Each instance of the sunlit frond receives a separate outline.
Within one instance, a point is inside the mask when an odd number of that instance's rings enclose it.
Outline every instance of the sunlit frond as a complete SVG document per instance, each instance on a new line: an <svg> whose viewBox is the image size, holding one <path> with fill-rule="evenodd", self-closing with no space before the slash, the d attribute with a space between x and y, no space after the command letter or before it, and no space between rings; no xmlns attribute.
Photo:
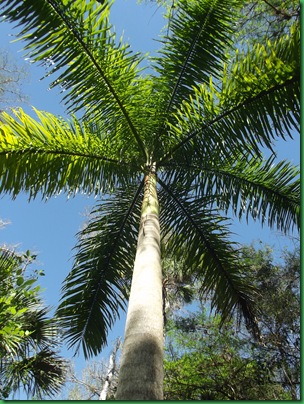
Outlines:
<svg viewBox="0 0 304 404"><path fill-rule="evenodd" d="M1 4L1 11L7 21L17 22L23 28L18 36L27 42L26 49L31 60L41 62L49 67L48 75L55 74L56 78L51 86L60 86L63 93L63 100L68 104L70 112L83 111L88 118L106 117L110 131L114 131L114 127L119 123L124 125L125 136L136 141L142 154L146 157L146 151L142 140L131 118L129 109L131 96L141 90L137 83L137 79L140 69L138 65L141 59L139 55L131 53L129 46L117 41L109 23L109 6L107 1L104 5L100 5L94 0L75 0L71 1L43 0L36 2L29 0L22 1L18 0L10 1L3 0Z"/></svg>
<svg viewBox="0 0 304 404"><path fill-rule="evenodd" d="M113 137L109 134L92 133L89 127L81 124L75 118L72 122L67 122L48 113L36 112L40 121L35 120L21 110L15 113L18 120L4 113L0 125L1 136L0 141L0 170L2 174L0 180L0 191L11 193L14 198L21 191L27 191L32 199L40 192L44 199L64 191L73 194L79 192L98 195L102 192L110 192L117 183L124 184L136 178L138 168L134 161L123 161L121 157L122 149L127 146L124 140Z"/></svg>
<svg viewBox="0 0 304 404"><path fill-rule="evenodd" d="M290 34L278 40L274 43L258 44L241 55L237 49L234 61L225 67L222 75L220 88L215 87L214 80L210 77L208 84L204 83L194 86L188 99L183 100L179 107L168 119L168 132L175 141L170 148L166 155L161 158L161 165L166 160L172 159L179 160L181 156L187 154L189 158L208 159L213 158L214 148L223 154L229 155L237 148L245 149L259 153L262 145L272 149L272 141L279 137L285 139L292 136L293 131L299 131L300 111L300 57L299 30L292 26Z"/></svg>
<svg viewBox="0 0 304 404"><path fill-rule="evenodd" d="M229 157L217 156L212 159L191 164L186 162L177 167L168 165L165 177L166 182L171 181L181 189L188 189L191 196L199 202L202 197L209 198L209 206L217 208L230 215L234 214L240 221L243 217L248 221L249 217L259 221L262 225L266 224L271 228L287 233L295 229L299 229L300 223L300 169L285 161L277 162L274 155L265 160L257 156L253 157L249 154L244 155L240 153Z"/></svg>
<svg viewBox="0 0 304 404"><path fill-rule="evenodd" d="M267 161L257 158L252 158L244 156L243 158L222 160L220 164L212 166L210 165L202 166L197 183L196 188L200 195L213 195L214 201L217 207L227 213L232 211L239 219L252 217L254 220L258 219L262 225L266 224L271 228L276 228L281 231L287 233L295 228L299 229L300 223L300 173L299 169L284 161L275 164L275 157L270 157Z"/></svg>

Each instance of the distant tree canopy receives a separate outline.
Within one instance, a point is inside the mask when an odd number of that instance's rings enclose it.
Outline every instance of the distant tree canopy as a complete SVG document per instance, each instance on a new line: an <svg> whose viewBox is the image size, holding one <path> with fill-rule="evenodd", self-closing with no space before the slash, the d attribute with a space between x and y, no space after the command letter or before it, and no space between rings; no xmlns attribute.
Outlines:
<svg viewBox="0 0 304 404"><path fill-rule="evenodd" d="M164 396L166 400L299 400L300 376L300 270L299 249L283 253L283 264L275 265L271 249L265 245L260 250L250 246L243 248L244 273L257 287L260 294L260 308L259 321L261 332L261 342L254 342L242 326L239 330L236 319L219 329L220 316L209 316L202 302L199 311L186 315L173 315L167 325L167 331Z"/></svg>
<svg viewBox="0 0 304 404"><path fill-rule="evenodd" d="M238 40L246 40L250 42L277 38L285 33L286 34L291 25L300 20L300 0L244 0L240 15L241 17L238 23L239 28L237 36ZM162 6L166 8L171 15L179 6L179 0L140 0L140 2L146 3L156 3L159 7Z"/></svg>
<svg viewBox="0 0 304 404"><path fill-rule="evenodd" d="M275 39L287 33L291 25L300 20L300 2L297 0L245 0L242 12L243 17L239 21L239 39L249 40L251 42L259 40Z"/></svg>
<svg viewBox="0 0 304 404"><path fill-rule="evenodd" d="M244 263L249 266L250 270L248 274L249 280L255 284L260 292L260 312L259 321L261 332L261 340L262 344L257 352L257 357L264 362L266 367L270 369L272 373L272 380L280 383L288 393L293 401L299 399L300 377L300 250L298 246L294 251L283 250L282 255L282 264L275 264L273 258L272 251L269 247L265 247L257 250L252 247L244 248L243 253Z"/></svg>

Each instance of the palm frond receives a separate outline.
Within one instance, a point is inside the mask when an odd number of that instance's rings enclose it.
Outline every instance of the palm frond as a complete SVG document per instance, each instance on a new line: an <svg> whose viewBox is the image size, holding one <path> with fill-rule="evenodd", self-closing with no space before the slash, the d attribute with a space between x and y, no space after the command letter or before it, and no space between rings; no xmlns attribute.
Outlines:
<svg viewBox="0 0 304 404"><path fill-rule="evenodd" d="M22 276L24 270L21 266L22 259L13 251L1 249L0 254L0 278L1 282L0 313L0 394L6 397L10 394L24 388L28 394L33 394L39 396L56 394L64 383L64 375L67 365L64 359L58 356L55 351L59 345L58 325L56 320L47 317L49 309L43 306L38 295L38 287L33 288L36 279L32 278L27 279Z"/></svg>
<svg viewBox="0 0 304 404"><path fill-rule="evenodd" d="M157 64L155 67L156 71L160 73L162 83L165 83L166 89L169 93L169 97L166 111L170 112L185 99L192 91L192 86L198 83L208 83L210 75L219 78L223 68L222 61L226 59L226 54L227 48L231 43L231 35L233 31L233 27L237 13L236 11L240 2L232 0L226 1L207 1L203 0L197 1L184 1L179 1L177 9L174 15L170 20L170 36L165 36L162 42L164 45L160 53L160 57L156 58Z"/></svg>
<svg viewBox="0 0 304 404"><path fill-rule="evenodd" d="M93 216L84 230L79 233L79 241L75 258L75 263L64 284L61 302L56 314L64 324L66 337L69 341L70 346L76 345L77 351L81 344L86 357L99 353L106 342L107 335L119 314L120 310L125 308L135 255L138 226L141 208L141 202L139 197L142 193L143 181L139 187L130 187L118 190L93 210Z"/></svg>
<svg viewBox="0 0 304 404"><path fill-rule="evenodd" d="M33 397L42 399L45 395L49 396L53 396L59 392L65 381L65 373L67 369L67 363L52 350L46 348L26 357L22 355L19 357L11 361L2 362L1 371L0 371L2 378L1 382L14 393L23 387L29 399Z"/></svg>
<svg viewBox="0 0 304 404"><path fill-rule="evenodd" d="M257 291L243 278L236 246L232 248L235 243L227 242L231 234L223 217L209 207L210 197L203 197L198 200L186 194L180 189L178 193L160 180L161 185L163 189L160 193L159 199L161 208L160 222L165 236L173 233L175 237L169 237L168 245L178 259L180 253L186 264L195 273L198 280L202 281L201 292L204 296L211 295L212 306L222 314L223 321L229 319L233 313L237 312L243 315L248 326L257 337L258 335L257 321L256 319L257 311L256 307Z"/></svg>
<svg viewBox="0 0 304 404"><path fill-rule="evenodd" d="M21 111L15 112L17 119L15 119L8 114L4 113L0 125L1 136L0 141L0 192L11 193L14 198L20 191L28 192L30 198L35 198L39 192L44 199L64 191L73 194L80 192L90 194L100 194L100 192L110 192L118 182L122 185L137 177L135 161L122 161L121 150L125 144L125 140L109 138L109 134L92 133L88 125L82 125L75 119L70 123L49 113L36 111L40 122L35 120Z"/></svg>
<svg viewBox="0 0 304 404"><path fill-rule="evenodd" d="M30 306L28 311L24 315L25 319L25 323L23 329L27 334L26 345L28 350L33 349L37 349L41 350L52 347L54 350L59 344L59 325L56 318L49 318L48 314L51 308L42 306L40 302L38 304Z"/></svg>
<svg viewBox="0 0 304 404"><path fill-rule="evenodd" d="M254 158L246 156L241 158L222 160L219 164L202 166L196 188L200 195L213 195L216 206L227 214L231 210L240 220L244 215L247 221L250 215L254 220L258 219L262 225L266 223L271 228L275 228L286 233L295 227L299 230L300 222L300 172L298 167L294 167L290 163L283 161L276 163L274 155L265 161L259 158Z"/></svg>
<svg viewBox="0 0 304 404"><path fill-rule="evenodd" d="M18 267L19 263L20 263L18 259L15 254L11 250L4 247L0 247L0 280L1 284L6 283L12 279L8 279L8 275L11 273L11 269L14 268Z"/></svg>
<svg viewBox="0 0 304 404"><path fill-rule="evenodd" d="M266 146L271 149L273 140L279 137L284 139L288 136L292 137L292 130L299 131L300 111L300 78L299 33L296 26L291 28L290 34L274 42L265 45L257 44L246 53L240 53L237 49L234 62L224 69L221 80L221 88L217 89L212 78L206 83L194 86L188 100L184 100L167 123L170 135L176 141L166 155L161 158L160 164L186 154L194 156L199 154L198 158L213 158L215 148L220 149L222 154L228 156L237 148L252 150L256 153L260 152L260 146Z"/></svg>
<svg viewBox="0 0 304 404"><path fill-rule="evenodd" d="M137 84L137 77L140 70L138 65L141 60L139 55L130 54L129 46L116 40L109 23L109 6L107 1L104 5L100 5L94 0L69 0L64 2L56 0L43 0L36 2L29 0L20 0L8 1L4 0L1 4L1 13L7 21L16 22L23 27L20 33L19 37L27 42L26 49L30 59L50 66L48 75L56 73L57 77L53 82L51 86L61 86L63 93L63 100L69 105L69 111L74 113L80 110L84 110L87 118L103 117L112 133L118 123L123 125L125 136L135 139L142 154L146 158L146 150L143 142L131 118L129 109L131 96L141 88Z"/></svg>
<svg viewBox="0 0 304 404"><path fill-rule="evenodd" d="M180 184L180 188L187 189L192 196L198 200L204 196L209 199L209 204L227 214L233 213L240 221L244 216L248 222L249 217L260 221L261 225L266 224L271 228L276 228L282 232L287 233L295 228L299 229L300 223L300 173L299 168L286 161L277 162L274 155L265 160L259 157L241 153L227 157L219 156L193 165L185 163L178 167L174 166L170 172L168 165L164 180Z"/></svg>

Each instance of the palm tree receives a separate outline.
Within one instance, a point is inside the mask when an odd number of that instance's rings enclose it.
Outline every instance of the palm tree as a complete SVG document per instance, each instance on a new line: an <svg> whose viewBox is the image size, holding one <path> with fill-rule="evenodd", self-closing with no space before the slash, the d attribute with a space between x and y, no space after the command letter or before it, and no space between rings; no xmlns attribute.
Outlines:
<svg viewBox="0 0 304 404"><path fill-rule="evenodd" d="M233 38L241 0L180 0L174 14L169 16L169 25L158 57L148 59L149 67L144 69L141 63L144 58L116 39L109 22L110 7L107 1L100 5L94 0L2 0L1 9L7 21L18 22L31 59L49 64L49 74L56 74L53 86L60 85L72 119L65 121L49 113L37 111L38 121L18 110L13 117L7 114L2 115L0 153L1 191L15 196L24 190L31 199L40 196L46 199L60 192L94 194L100 198L85 229L80 232L74 265L64 284L61 303L57 311L71 346L82 347L86 357L99 353L106 341L107 334L128 299L131 277L132 281L117 396L118 399L162 399L163 351L162 278L160 239L166 238L169 248L177 259L186 251L185 263L202 285L201 293L212 293L213 305L226 319L236 310L243 315L249 328L256 333L256 292L243 278L239 269L237 246L231 243L227 215L238 218L251 217L285 232L299 224L299 189L298 170L286 162L275 163L274 155L264 161L261 151L262 145L271 149L274 139L291 136L293 129L299 129L299 30L294 26L289 34L272 43L257 44L245 51L234 49Z"/></svg>
<svg viewBox="0 0 304 404"><path fill-rule="evenodd" d="M67 362L58 355L59 337L59 327L56 319L47 317L49 309L42 305L41 299L38 295L39 287L33 287L37 277L31 276L26 278L24 260L22 256L10 250L1 247L0 252L0 369L1 380L0 385L0 397L5 398L23 388L28 396L40 398L46 395L51 396L59 392L65 381L65 373L67 369Z"/></svg>

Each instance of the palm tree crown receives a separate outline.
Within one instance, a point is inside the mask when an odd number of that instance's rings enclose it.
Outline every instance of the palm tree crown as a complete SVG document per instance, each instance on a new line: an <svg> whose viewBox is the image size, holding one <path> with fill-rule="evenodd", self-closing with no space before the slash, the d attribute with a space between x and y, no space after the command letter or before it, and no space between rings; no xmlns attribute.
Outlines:
<svg viewBox="0 0 304 404"><path fill-rule="evenodd" d="M285 36L273 42L258 44L244 50L234 49L233 38L242 0L179 0L174 16L170 16L170 29L161 41L162 47L157 57L151 58L148 71L141 67L143 56L131 52L128 46L116 39L109 22L110 8L107 1L100 5L94 0L3 0L1 4L2 13L8 21L17 22L22 28L20 34L27 42L26 48L32 60L50 62L49 74L57 75L52 85L64 88L63 98L72 117L69 122L45 112L37 111L38 121L19 110L13 116L2 114L0 150L0 191L15 195L24 190L34 199L39 193L44 199L61 192L95 194L100 198L85 229L80 232L74 265L64 284L62 300L58 310L71 345L81 344L87 356L100 352L120 309L125 307L136 253L136 243L146 178L155 178L160 211L159 220L162 238L166 237L169 248L177 257L187 251L185 262L196 278L202 282L202 293L212 293L213 305L227 318L236 309L242 313L251 329L255 329L255 305L256 291L243 279L238 262L237 246L230 242L229 222L224 216L251 217L283 231L299 226L299 190L298 169L287 162L276 163L274 157L264 160L260 149L265 146L272 149L274 139L291 136L299 121L299 29L295 27Z"/></svg>

